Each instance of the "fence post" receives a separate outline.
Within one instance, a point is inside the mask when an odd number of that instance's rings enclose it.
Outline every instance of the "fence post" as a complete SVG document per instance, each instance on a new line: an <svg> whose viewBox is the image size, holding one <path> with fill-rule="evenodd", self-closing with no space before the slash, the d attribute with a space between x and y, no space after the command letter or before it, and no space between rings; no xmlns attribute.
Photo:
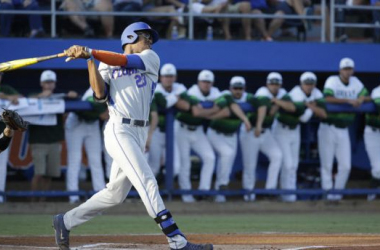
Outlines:
<svg viewBox="0 0 380 250"><path fill-rule="evenodd" d="M333 1L330 1L330 40L331 42L335 42L335 0L331 0Z"/></svg>
<svg viewBox="0 0 380 250"><path fill-rule="evenodd" d="M165 170L166 168L165 175L165 187L168 193L168 200L171 201L172 199L173 184L174 172L174 144L175 140L174 129L174 108L169 108L171 109L167 109L165 120L165 125L166 131L165 135L166 145L166 153Z"/></svg>
<svg viewBox="0 0 380 250"><path fill-rule="evenodd" d="M321 23L322 28L321 29L321 42L325 43L326 39L326 0L322 0L322 9L321 13L322 17L320 18L322 18Z"/></svg>
<svg viewBox="0 0 380 250"><path fill-rule="evenodd" d="M56 0L51 0L51 37L54 38L56 37Z"/></svg>

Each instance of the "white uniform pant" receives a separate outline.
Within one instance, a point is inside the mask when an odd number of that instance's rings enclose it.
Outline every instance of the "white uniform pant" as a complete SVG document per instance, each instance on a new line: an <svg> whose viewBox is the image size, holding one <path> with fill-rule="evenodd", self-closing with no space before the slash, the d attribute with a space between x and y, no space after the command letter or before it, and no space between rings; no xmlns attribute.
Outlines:
<svg viewBox="0 0 380 250"><path fill-rule="evenodd" d="M258 158L259 151L265 154L268 158L270 163L269 164L265 189L276 189L278 184L278 178L283 156L281 150L269 129L265 129L265 132L260 135L259 137L255 137L253 130L247 132L243 125L240 130L240 141L242 153L243 161L243 188L247 190L253 190L255 186L256 178L256 170Z"/></svg>
<svg viewBox="0 0 380 250"><path fill-rule="evenodd" d="M210 190L211 186L215 163L215 155L211 145L204 132L202 126L198 126L198 128L194 131L190 131L186 128L180 126L180 122L176 120L175 123L175 128L178 132L176 138L177 143L179 151L181 166L179 174L179 184L181 189L187 190L191 190L190 170L191 172L191 161L190 159L191 149L194 150L197 155L199 155L203 163L201 172L200 177L199 190Z"/></svg>
<svg viewBox="0 0 380 250"><path fill-rule="evenodd" d="M371 127L370 126L366 126L364 132L364 140L367 153L370 161L371 167L371 173L373 178L380 179L380 130L373 131Z"/></svg>
<svg viewBox="0 0 380 250"><path fill-rule="evenodd" d="M91 219L103 211L122 203L133 185L139 194L146 208L148 213L152 218L156 218L158 213L165 209L163 201L160 195L157 183L152 171L148 164L144 154L148 128L146 127L134 127L127 124L121 124L120 119L115 119L111 118L106 126L105 133L105 138L106 148L113 159L110 180L105 189L101 190L80 206L71 210L65 214L64 219L65 226L69 230ZM179 235L168 239L170 247L175 248L183 248L186 244L186 239Z"/></svg>
<svg viewBox="0 0 380 250"><path fill-rule="evenodd" d="M335 189L344 189L350 173L351 167L351 148L348 128L338 128L332 125L321 123L318 130L318 146L320 158L321 166L321 175L322 187L324 190ZM334 156L336 157L338 164L338 172L335 177L335 184L333 184L333 179L332 172L334 160Z"/></svg>
<svg viewBox="0 0 380 250"><path fill-rule="evenodd" d="M207 135L210 141L210 142L216 153L218 158L217 163L216 178L215 189L218 190L221 185L227 186L230 181L230 176L237 151L237 134L235 133L229 136L219 133L214 130L209 128L207 132Z"/></svg>
<svg viewBox="0 0 380 250"><path fill-rule="evenodd" d="M112 159L110 155L108 153L105 147L104 138L104 134L105 126L107 122L106 120L103 125L102 132L103 130L102 137L102 146L103 154L105 162L105 174L108 179L110 179L111 168L112 164Z"/></svg>
<svg viewBox="0 0 380 250"><path fill-rule="evenodd" d="M82 145L84 145L91 171L93 190L98 191L105 187L104 172L103 172L101 155L102 151L101 140L101 135L98 121L91 123L87 123L79 121L72 126L73 120L78 119L76 115L72 114L66 122L66 129L65 133L68 155L68 166L66 179L67 191L79 191L79 174L81 166L82 156ZM70 201L74 202L79 200L79 196L70 196Z"/></svg>
<svg viewBox="0 0 380 250"><path fill-rule="evenodd" d="M150 145L148 161L150 165L155 176L159 173L160 168L161 158L163 155L165 159L166 145L166 134L163 132L161 132L158 127L153 133L152 138L151 145ZM174 166L173 172L174 176L178 175L180 167L180 162L178 150L177 142L174 137L174 153L173 158L174 156L173 168Z"/></svg>
<svg viewBox="0 0 380 250"><path fill-rule="evenodd" d="M278 122L274 129L274 136L278 143L280 147L282 152L283 158L280 177L281 189L294 190L297 188L297 171L299 163L300 142L300 126L298 125L295 129L291 129L287 127L284 127L282 123ZM282 195L283 199L287 201L296 201L296 195Z"/></svg>
<svg viewBox="0 0 380 250"><path fill-rule="evenodd" d="M10 149L11 145L9 145L7 149L0 153L0 191L5 191L6 184L7 168L7 164L8 162ZM3 202L3 198L4 199L1 195L0 197L0 202Z"/></svg>

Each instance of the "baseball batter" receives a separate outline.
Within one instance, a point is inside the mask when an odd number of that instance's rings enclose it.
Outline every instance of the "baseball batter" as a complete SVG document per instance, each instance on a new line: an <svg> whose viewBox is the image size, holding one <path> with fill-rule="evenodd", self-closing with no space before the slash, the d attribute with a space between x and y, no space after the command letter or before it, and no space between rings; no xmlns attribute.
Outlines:
<svg viewBox="0 0 380 250"><path fill-rule="evenodd" d="M178 113L175 121L176 139L180 154L181 166L179 176L179 185L182 190L190 190L191 188L190 172L191 168L191 162L190 158L191 148L201 159L203 164L200 176L199 190L210 190L215 163L215 155L211 145L203 129L202 123L205 117L206 118L220 110L215 104L211 109L198 108L197 104L202 101L215 101L220 95L219 88L213 87L214 79L214 73L208 70L202 70L198 75L198 84L194 84L187 92L182 94L181 98L188 101L191 105L191 109L187 112L183 111ZM182 195L183 202L195 202L193 195Z"/></svg>
<svg viewBox="0 0 380 250"><path fill-rule="evenodd" d="M152 128L153 133L148 135L147 146L149 149L149 164L151 167L154 174L157 175L160 169L161 157L162 157L166 146L165 131L165 114L164 110L177 105L180 95L188 89L182 84L176 82L177 70L173 64L168 63L163 65L160 71L160 83L157 84L153 101L155 105L158 116L158 124L150 123L156 128ZM180 166L180 162L177 144L175 140L174 149L174 175L178 175ZM151 111L155 108L151 107Z"/></svg>
<svg viewBox="0 0 380 250"><path fill-rule="evenodd" d="M83 111L75 113L73 112L69 113L65 125L65 134L68 153L68 166L66 179L67 191L79 191L79 175L82 157L82 145L84 145L91 171L93 190L99 191L105 187L104 172L103 173L101 154L102 154L101 135L99 124L99 118L102 113L106 112L106 105L97 103L94 102L93 91L90 87L85 93L82 98L83 101L90 101L94 109L91 111ZM69 196L70 203L74 203L79 202L79 196Z"/></svg>
<svg viewBox="0 0 380 250"><path fill-rule="evenodd" d="M351 167L351 147L349 135L348 126L352 124L355 118L355 113L329 113L327 119L322 120L318 130L318 144L321 166L321 175L322 187L324 190L337 189L344 189L350 173ZM346 103L350 104L354 107L359 107L365 100L368 92L361 81L357 77L353 76L354 70L354 61L349 58L343 58L340 62L340 68L339 75L331 76L326 80L323 92L327 103ZM335 180L333 180L332 171L335 156L338 163L338 172L335 176ZM330 194L326 196L328 200L338 200L342 199L342 195Z"/></svg>
<svg viewBox="0 0 380 250"><path fill-rule="evenodd" d="M230 81L230 90L223 91L221 96L215 100L215 104L220 107L221 110L208 118L212 120L208 129L207 134L209 140L217 155L217 164L215 188L217 190L224 190L228 189L228 185L230 180L230 176L237 151L237 133L243 121L247 132L251 129L251 125L244 113L236 103L240 101L243 98L245 85L245 79L240 76L235 76ZM214 198L216 202L225 202L226 200L225 195L218 195ZM231 108L232 114L230 111Z"/></svg>
<svg viewBox="0 0 380 250"><path fill-rule="evenodd" d="M69 232L74 228L96 216L107 209L122 203L133 185L138 192L149 214L157 223L167 237L171 249L181 249L188 250L192 249L203 250L213 249L212 244L200 245L189 243L177 226L171 214L166 208L160 195L155 177L144 156L148 127L149 109L158 78L160 60L158 56L151 48L152 44L158 41L158 33L144 22L138 22L130 25L125 29L121 37L121 42L124 54L119 54L107 51L93 50L86 47L73 46L64 52L71 58L87 58L90 84L94 92L94 99L100 102L107 102L110 115L105 131L105 140L106 148L113 160L110 181L104 189L97 193L80 206L69 211L65 214L55 215L53 221L56 242L60 249L69 249ZM94 58L102 61L97 70Z"/></svg>
<svg viewBox="0 0 380 250"><path fill-rule="evenodd" d="M283 153L283 163L281 169L280 180L281 188L288 190L295 190L297 183L297 172L299 161L299 155L301 143L300 127L299 122L307 123L313 115L323 118L328 117L324 109L317 106L317 102L323 102L323 95L321 91L316 88L317 78L315 74L311 72L304 72L300 78L300 85L294 87L288 94L295 108L287 111L282 109L277 118L278 122L274 129L274 136L278 143ZM292 202L296 201L296 195L283 195L281 200L288 202Z"/></svg>
<svg viewBox="0 0 380 250"><path fill-rule="evenodd" d="M267 189L277 189L279 172L281 167L282 157L282 152L272 134L270 130L274 120L274 116L278 109L278 105L284 103L289 105L288 101L283 100L287 97L285 89L281 88L282 82L282 76L276 72L271 72L267 77L267 82L266 86L260 87L254 95L247 93L245 101L257 108L254 112L249 115L252 126L254 126L254 130L247 132L242 126L240 132L240 139L243 161L243 188L248 191L252 191L254 189L256 180L256 170L259 151L265 154L268 158L270 163L268 169L265 187ZM255 201L255 194L244 195L244 201Z"/></svg>
<svg viewBox="0 0 380 250"><path fill-rule="evenodd" d="M371 166L371 171L372 179L370 183L371 188L380 188L380 118L379 114L380 110L380 86L379 86L372 90L371 97L372 101L375 103L377 111L376 113L370 113L366 114L366 126L364 132L364 140L367 153L368 154ZM367 200L374 200L376 197L376 195L369 195Z"/></svg>

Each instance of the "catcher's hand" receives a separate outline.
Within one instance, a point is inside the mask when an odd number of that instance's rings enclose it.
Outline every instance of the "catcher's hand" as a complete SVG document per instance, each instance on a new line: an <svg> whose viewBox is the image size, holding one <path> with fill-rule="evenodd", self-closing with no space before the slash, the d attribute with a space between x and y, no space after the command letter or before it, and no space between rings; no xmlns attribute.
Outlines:
<svg viewBox="0 0 380 250"><path fill-rule="evenodd" d="M2 120L6 125L8 127L12 129L13 130L25 131L27 128L29 123L23 120L21 116L15 111L4 109L4 110L1 115Z"/></svg>
<svg viewBox="0 0 380 250"><path fill-rule="evenodd" d="M68 49L63 52L69 57L67 60L68 61L74 59L80 58L87 59L91 57L91 55L89 51L88 47L81 46L75 45L73 46L72 46Z"/></svg>

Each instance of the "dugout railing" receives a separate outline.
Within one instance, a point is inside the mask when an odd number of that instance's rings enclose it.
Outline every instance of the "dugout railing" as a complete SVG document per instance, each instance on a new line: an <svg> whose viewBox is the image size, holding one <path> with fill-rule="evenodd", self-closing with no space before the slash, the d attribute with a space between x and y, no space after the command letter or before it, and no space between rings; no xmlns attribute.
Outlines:
<svg viewBox="0 0 380 250"><path fill-rule="evenodd" d="M215 14L203 13L197 14L192 11L192 1L189 1L189 12L185 13L169 13L147 12L118 12L112 11L108 12L86 11L80 11L72 12L57 10L56 2L55 0L51 0L50 10L28 11L30 10L0 10L0 15L8 14L21 15L47 15L51 17L50 23L51 25L51 37L53 38L57 37L57 16L68 16L72 15L91 16L117 16L140 17L165 17L180 16L188 18L188 38L193 41L194 37L194 31L195 29L194 18L226 18L239 19L243 18L256 19L260 18L265 19L274 19L279 18L283 19L298 20L302 19L307 20L321 20L321 43L326 41L325 31L326 9L326 0L321 0L321 15L285 15L263 14L229 14L225 13Z"/></svg>
<svg viewBox="0 0 380 250"><path fill-rule="evenodd" d="M256 189L249 191L243 189L229 190L211 190L207 191L193 190L184 190L176 189L174 185L173 171L174 141L174 131L175 109L171 108L171 109L166 110L166 155L164 188L160 189L160 193L170 201L174 195L190 194L204 196L214 196L220 194L228 196L241 196L253 193L259 195L275 195L292 194L312 196L324 196L328 194L338 194L354 196L360 196L372 194L380 195L380 189L354 189L332 190L322 190L321 188L313 189L307 188L303 189L289 190L277 189L273 190L263 189ZM53 190L49 191L14 191L10 190L5 192L0 192L5 198L10 197L67 197L71 195L78 195L87 198L91 197L94 193L94 191L86 191L82 190L73 192ZM354 108L348 104L327 104L326 107L329 112L344 112L367 113L376 112L376 108L373 102L363 104L358 108ZM82 101L66 101L65 106L66 111L90 110L92 107L90 103ZM246 112L253 109L251 105L247 104L240 104L241 108ZM128 197L134 197L138 196L137 191L131 191ZM203 102L202 105L206 108L211 107L210 102ZM310 150L310 144L305 144L306 150Z"/></svg>

